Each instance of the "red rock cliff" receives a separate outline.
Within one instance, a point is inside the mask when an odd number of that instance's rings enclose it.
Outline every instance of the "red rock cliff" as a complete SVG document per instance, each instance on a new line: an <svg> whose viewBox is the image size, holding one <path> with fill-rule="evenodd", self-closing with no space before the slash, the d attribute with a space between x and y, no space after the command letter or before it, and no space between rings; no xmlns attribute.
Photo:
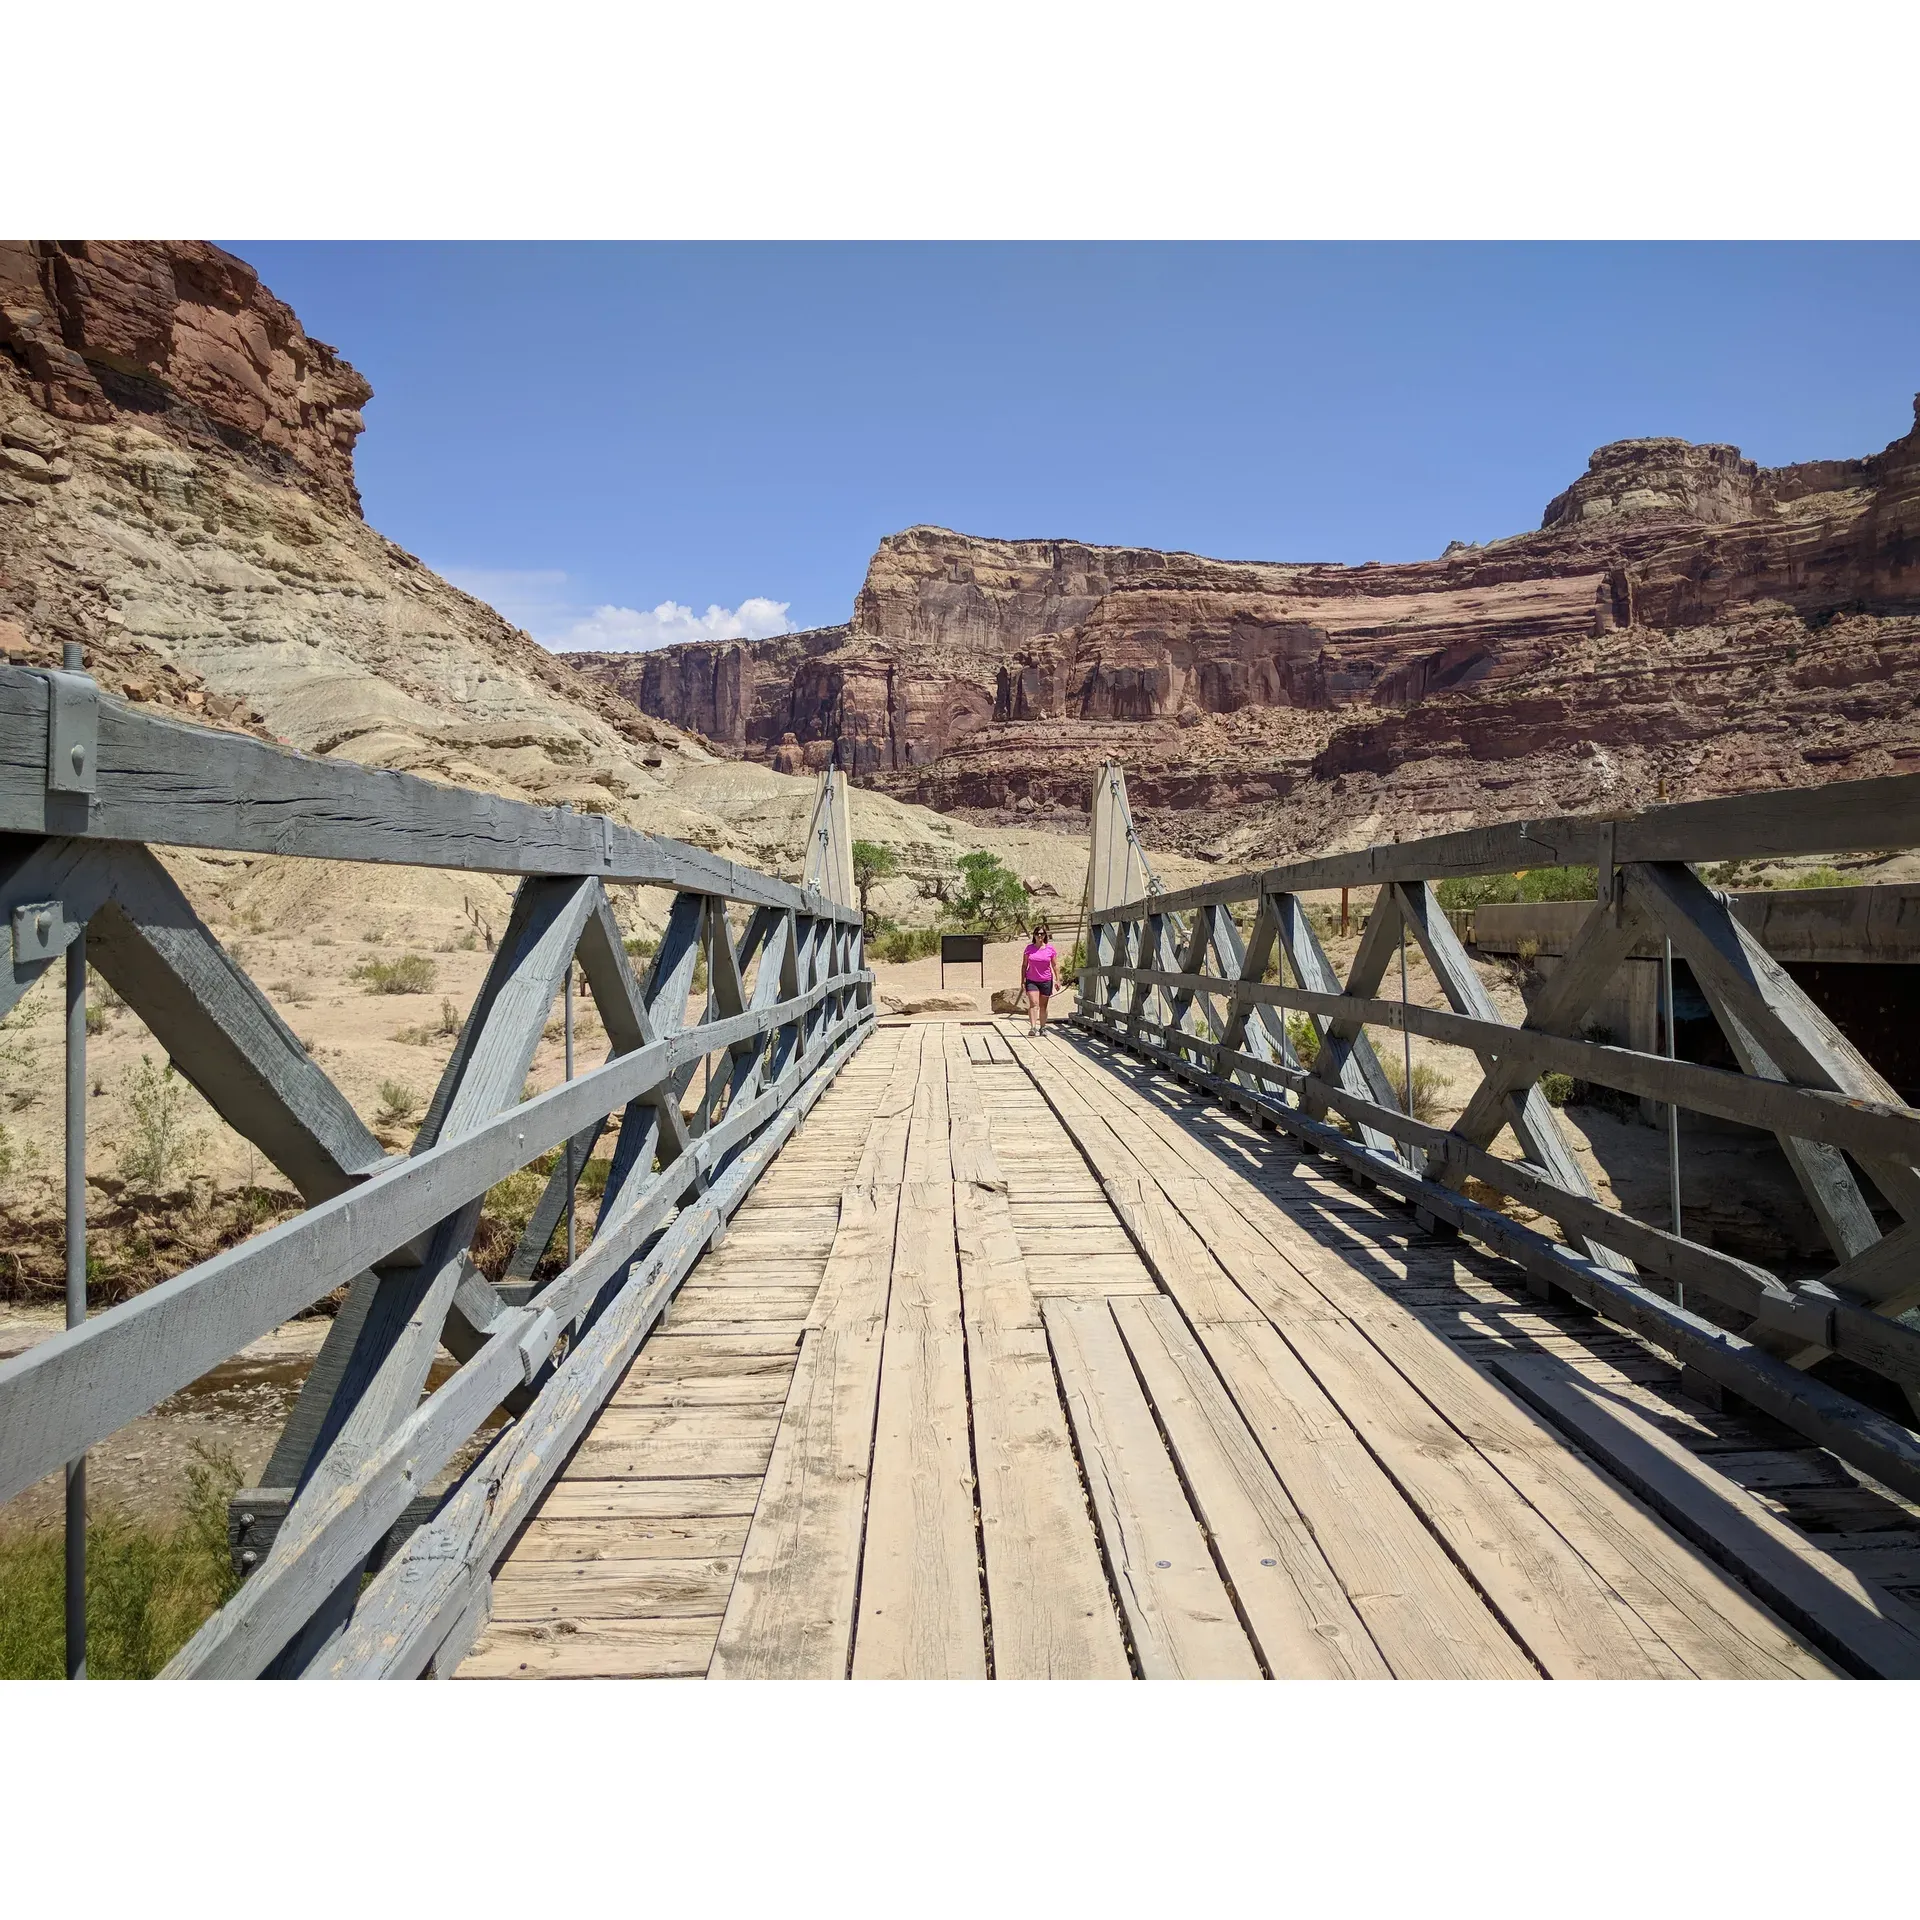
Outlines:
<svg viewBox="0 0 1920 1920"><path fill-rule="evenodd" d="M48 414L72 423L105 424L121 413L165 416L176 432L221 443L302 480L315 494L359 512L351 459L371 386L330 347L309 337L290 308L270 293L247 264L207 242L0 242L0 348L27 376L27 395Z"/></svg>
<svg viewBox="0 0 1920 1920"><path fill-rule="evenodd" d="M1501 763L1538 762L1521 783L1529 795L1610 745L1645 758L1653 786L1737 777L1740 764L1767 765L1770 778L1835 777L1830 723L1844 714L1864 772L1911 737L1920 590L1920 424L1878 455L1765 470L1727 446L1648 438L1599 448L1583 475L1547 506L1540 530L1403 566L1248 563L1064 541L997 541L922 526L888 538L874 555L848 627L752 644L701 645L580 661L660 718L699 727L726 750L754 758L831 751L865 780L935 806L997 812L1076 808L1091 766L1110 751L1131 761L1137 788L1171 808L1219 810L1347 776L1381 779L1437 755L1468 812L1500 807ZM1726 747L1771 725L1767 673L1787 668L1807 760L1742 759ZM1709 727L1716 732L1718 775L1681 766Z"/></svg>

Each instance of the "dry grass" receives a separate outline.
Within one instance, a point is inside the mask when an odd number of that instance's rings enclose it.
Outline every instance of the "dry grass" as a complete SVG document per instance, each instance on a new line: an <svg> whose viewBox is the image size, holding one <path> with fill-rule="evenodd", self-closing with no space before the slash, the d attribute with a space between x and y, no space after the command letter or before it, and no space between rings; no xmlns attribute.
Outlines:
<svg viewBox="0 0 1920 1920"><path fill-rule="evenodd" d="M186 1515L171 1530L139 1526L110 1509L94 1514L88 1528L87 1567L88 1673L93 1678L151 1679L237 1587L227 1540L227 1500L244 1478L231 1455L197 1447L199 1462L190 1469ZM65 1671L64 1540L57 1532L0 1539L0 1679L59 1678Z"/></svg>
<svg viewBox="0 0 1920 1920"><path fill-rule="evenodd" d="M362 982L365 992L380 994L403 994L426 993L433 989L437 978L436 963L425 955L409 953L391 961L367 960L352 968L351 975Z"/></svg>

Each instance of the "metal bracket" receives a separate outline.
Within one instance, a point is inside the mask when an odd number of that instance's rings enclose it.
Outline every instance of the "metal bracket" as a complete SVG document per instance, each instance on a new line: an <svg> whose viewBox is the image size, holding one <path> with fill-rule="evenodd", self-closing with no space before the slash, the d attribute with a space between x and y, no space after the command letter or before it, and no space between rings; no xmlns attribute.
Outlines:
<svg viewBox="0 0 1920 1920"><path fill-rule="evenodd" d="M85 673L48 671L45 676L48 684L48 731L46 785L49 792L92 794L96 789L99 718L99 688Z"/></svg>
<svg viewBox="0 0 1920 1920"><path fill-rule="evenodd" d="M51 959L64 950L70 939L64 914L59 901L18 904L13 910L11 918L13 959L15 967Z"/></svg>

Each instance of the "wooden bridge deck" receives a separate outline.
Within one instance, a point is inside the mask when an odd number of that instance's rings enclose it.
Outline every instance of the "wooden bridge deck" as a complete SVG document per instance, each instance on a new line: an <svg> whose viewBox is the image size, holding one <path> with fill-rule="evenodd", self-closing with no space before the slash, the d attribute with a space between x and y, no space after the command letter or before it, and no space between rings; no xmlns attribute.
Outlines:
<svg viewBox="0 0 1920 1920"><path fill-rule="evenodd" d="M1527 1296L1518 1270L1470 1246L1419 1236L1406 1212L1334 1179L1326 1165L1090 1042L1060 1032L1039 1043L983 1024L884 1025L846 1068L706 1256L496 1573L490 1625L459 1671L474 1677L1796 1677L1920 1671L1920 1622L1897 1591L1920 1582L1920 1515L1761 1417L1716 1413L1678 1394L1673 1365L1635 1338Z"/></svg>

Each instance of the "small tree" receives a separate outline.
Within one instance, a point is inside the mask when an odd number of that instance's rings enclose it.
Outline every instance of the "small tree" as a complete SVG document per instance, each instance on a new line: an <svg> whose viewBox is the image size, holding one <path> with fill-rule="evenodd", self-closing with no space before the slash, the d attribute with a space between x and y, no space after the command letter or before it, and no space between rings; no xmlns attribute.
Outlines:
<svg viewBox="0 0 1920 1920"><path fill-rule="evenodd" d="M868 898L871 887L881 881L895 876L899 871L898 857L890 845L857 839L852 846L853 870L863 922L868 920Z"/></svg>
<svg viewBox="0 0 1920 1920"><path fill-rule="evenodd" d="M142 1054L138 1068L128 1074L126 1098L132 1124L132 1137L121 1152L122 1176L155 1192L163 1191L168 1181L196 1158L204 1142L204 1135L187 1129L187 1087L178 1077L170 1060L157 1068L149 1055Z"/></svg>
<svg viewBox="0 0 1920 1920"><path fill-rule="evenodd" d="M953 905L960 920L989 933L999 933L1020 924L1028 905L1028 891L1023 882L994 855L985 851L964 855L959 862L964 888Z"/></svg>

